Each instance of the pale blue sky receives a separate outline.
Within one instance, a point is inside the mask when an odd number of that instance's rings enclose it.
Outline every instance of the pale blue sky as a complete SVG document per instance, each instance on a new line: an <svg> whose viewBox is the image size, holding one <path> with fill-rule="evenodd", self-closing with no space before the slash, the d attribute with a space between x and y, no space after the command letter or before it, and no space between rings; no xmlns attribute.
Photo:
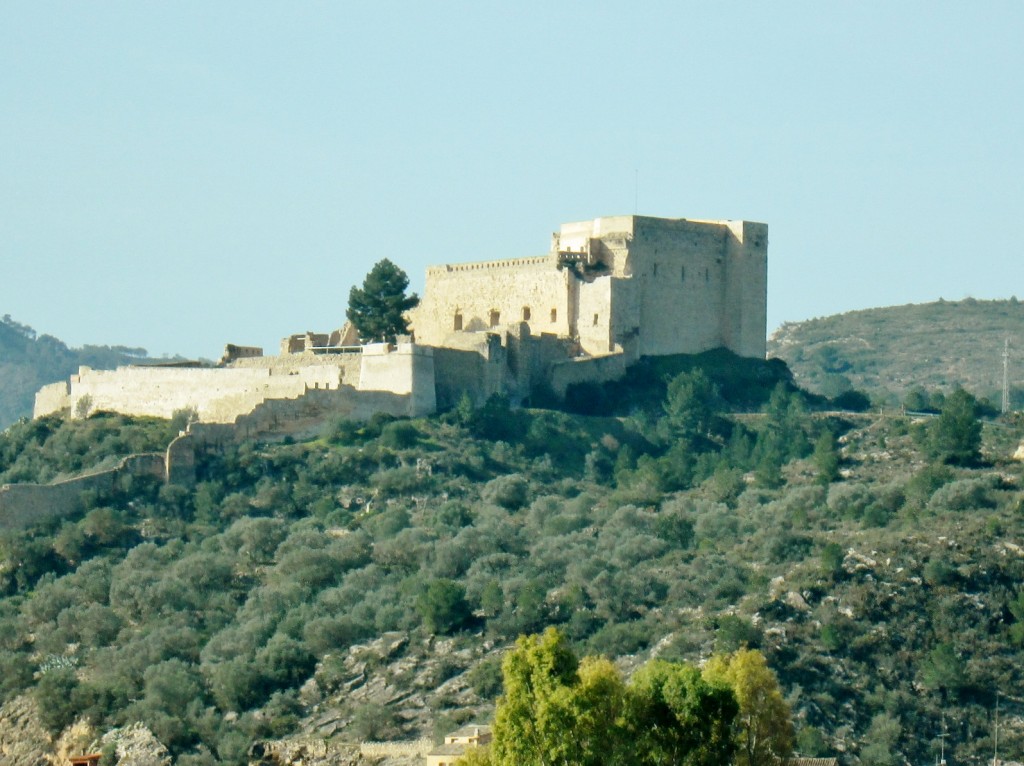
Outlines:
<svg viewBox="0 0 1024 766"><path fill-rule="evenodd" d="M1024 255L1016 238L1024 202L1024 2L514 2L54 2L9 0L0 9L0 312L72 343L138 344L152 353L218 356L225 341L275 348L283 334L341 326L349 289L383 256L405 267L418 290L428 263L542 255L560 222L634 212L637 176L639 213L672 217L752 219L769 223L769 330L787 321L871 306L1024 293Z"/></svg>

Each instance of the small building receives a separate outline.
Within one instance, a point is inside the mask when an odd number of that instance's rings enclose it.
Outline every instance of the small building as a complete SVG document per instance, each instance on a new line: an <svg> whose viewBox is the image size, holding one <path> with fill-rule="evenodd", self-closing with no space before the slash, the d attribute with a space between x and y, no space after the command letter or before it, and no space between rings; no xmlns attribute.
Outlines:
<svg viewBox="0 0 1024 766"><path fill-rule="evenodd" d="M490 726L478 724L469 724L445 736L444 742L429 753L426 757L426 766L451 766L466 753L469 748L488 744L492 738L492 731Z"/></svg>

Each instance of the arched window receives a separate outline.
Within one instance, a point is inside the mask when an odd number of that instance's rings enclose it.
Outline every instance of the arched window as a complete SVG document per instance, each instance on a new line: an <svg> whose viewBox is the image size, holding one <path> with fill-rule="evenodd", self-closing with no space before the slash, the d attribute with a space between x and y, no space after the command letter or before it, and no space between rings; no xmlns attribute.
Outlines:
<svg viewBox="0 0 1024 766"><path fill-rule="evenodd" d="M490 313L489 320L490 327L497 327L500 322L500 311L491 309Z"/></svg>
<svg viewBox="0 0 1024 766"><path fill-rule="evenodd" d="M455 331L461 331L463 328L463 317L461 313L457 311L454 316L454 321L453 325Z"/></svg>

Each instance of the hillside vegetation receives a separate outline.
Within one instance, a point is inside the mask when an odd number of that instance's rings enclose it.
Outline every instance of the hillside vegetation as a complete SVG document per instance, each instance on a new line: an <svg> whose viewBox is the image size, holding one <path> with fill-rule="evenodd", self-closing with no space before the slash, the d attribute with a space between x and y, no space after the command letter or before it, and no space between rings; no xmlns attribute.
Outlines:
<svg viewBox="0 0 1024 766"><path fill-rule="evenodd" d="M1024 305L1015 299L987 301L970 299L868 309L782 325L768 341L768 355L786 361L800 386L831 397L851 388L864 391L880 402L899 405L910 390L919 387L947 391L958 384L997 404L1001 401L1004 341L1009 340L1011 353L1010 379L1014 409L1024 408Z"/></svg>
<svg viewBox="0 0 1024 766"><path fill-rule="evenodd" d="M120 365L137 363L148 358L145 349L120 346L101 346L89 345L79 348L70 348L52 335L38 335L31 327L17 322L5 314L0 321L0 428L4 428L20 418L31 417L35 392L44 385L67 379L83 365L99 369L113 369Z"/></svg>
<svg viewBox="0 0 1024 766"><path fill-rule="evenodd" d="M745 646L763 651L793 713L798 753L842 755L847 764L931 763L944 720L950 762L979 763L990 756L996 693L1000 691L1000 753L1021 754L1024 744L1024 591L1022 468L1006 459L1023 433L1013 422L978 424L970 395L950 395L941 418L923 420L821 409L789 384L785 366L714 355L671 360L637 371L631 385L576 391L576 405L613 401L632 412L620 417L510 408L500 399L428 419L333 423L319 439L298 443L246 443L201 455L194 489L137 481L108 496L87 497L83 514L0 535L0 700L29 699L52 735L84 718L85 739L141 720L184 765L245 764L251 744L303 732L336 743L438 735L468 720L489 720L502 689L501 655L520 636L556 626L580 654L605 654L629 674L651 658L694 663ZM0 436L0 481L45 479L71 465L63 455L74 445L74 466L90 465L159 440L159 424L99 414L85 421L19 423Z"/></svg>

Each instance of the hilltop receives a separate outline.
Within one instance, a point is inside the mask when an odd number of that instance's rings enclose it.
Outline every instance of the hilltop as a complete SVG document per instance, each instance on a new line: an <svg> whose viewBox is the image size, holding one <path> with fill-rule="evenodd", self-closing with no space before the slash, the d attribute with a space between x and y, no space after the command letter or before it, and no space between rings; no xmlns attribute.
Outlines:
<svg viewBox="0 0 1024 766"><path fill-rule="evenodd" d="M768 340L768 356L785 360L799 385L831 397L851 387L863 391L882 404L898 404L912 388L947 391L958 384L997 404L1001 401L1003 341L1009 339L1011 351L1010 376L1013 408L1024 408L1024 305L1015 299L984 301L970 299L867 309L782 325Z"/></svg>
<svg viewBox="0 0 1024 766"><path fill-rule="evenodd" d="M145 349L120 346L86 345L80 348L69 348L65 343L50 335L38 335L33 328L17 322L5 314L0 321L0 429L4 428L20 418L31 417L35 392L44 385L67 379L83 365L99 369L113 369L120 365L137 363L149 359Z"/></svg>
<svg viewBox="0 0 1024 766"><path fill-rule="evenodd" d="M428 418L332 422L318 438L231 443L198 456L194 488L138 480L83 498L83 510L0 535L0 699L53 733L86 715L82 743L142 721L183 765L244 764L253 741L315 741L356 754L360 740L430 738L470 720L487 720L501 691L500 656L516 637L555 624L585 653L608 654L628 673L653 656L696 662L746 644L763 650L793 711L803 755L844 754L844 763L928 762L945 714L948 753L963 763L990 751L995 689L1009 694L1024 681L1024 563L1021 465L1007 460L1023 433L1013 422L986 423L979 459L947 466L933 453L927 424L901 416L813 411L816 402L793 389L781 362L757 363L714 354L673 360L587 398L588 404L623 402L630 415L511 409L501 400ZM173 429L165 422L98 414L77 422L51 418L16 425L0 438L0 481L37 481L102 464L131 451L159 450ZM1000 700L1000 752L1019 752L1024 742L1024 709L1014 696Z"/></svg>

